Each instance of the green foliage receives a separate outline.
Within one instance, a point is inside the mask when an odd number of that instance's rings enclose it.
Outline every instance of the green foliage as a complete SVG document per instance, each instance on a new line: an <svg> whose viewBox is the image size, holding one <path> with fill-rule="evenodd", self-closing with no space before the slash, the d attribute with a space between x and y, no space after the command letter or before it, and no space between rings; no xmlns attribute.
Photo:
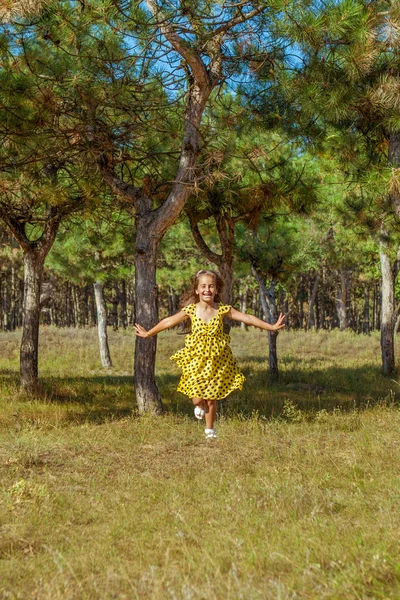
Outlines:
<svg viewBox="0 0 400 600"><path fill-rule="evenodd" d="M109 281L132 278L133 271L132 238L132 219L125 214L113 212L106 221L105 216L95 218L66 223L62 229L48 257L47 264L48 268L64 280L72 282L78 285L83 285L100 281Z"/></svg>
<svg viewBox="0 0 400 600"><path fill-rule="evenodd" d="M164 290L172 290L181 294L190 285L194 275L204 264L204 259L194 244L189 225L184 221L180 221L168 230L161 243L160 248L160 256L158 261L157 276L157 284Z"/></svg>

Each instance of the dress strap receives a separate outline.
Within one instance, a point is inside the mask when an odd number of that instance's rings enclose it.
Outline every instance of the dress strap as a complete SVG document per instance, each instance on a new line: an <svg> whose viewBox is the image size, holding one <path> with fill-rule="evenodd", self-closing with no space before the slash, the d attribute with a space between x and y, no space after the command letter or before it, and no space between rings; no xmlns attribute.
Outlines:
<svg viewBox="0 0 400 600"><path fill-rule="evenodd" d="M191 304L181 308L181 310L190 316L194 316L195 312L195 304Z"/></svg>
<svg viewBox="0 0 400 600"><path fill-rule="evenodd" d="M227 314L231 309L231 306L220 303L218 307L218 313L221 315Z"/></svg>

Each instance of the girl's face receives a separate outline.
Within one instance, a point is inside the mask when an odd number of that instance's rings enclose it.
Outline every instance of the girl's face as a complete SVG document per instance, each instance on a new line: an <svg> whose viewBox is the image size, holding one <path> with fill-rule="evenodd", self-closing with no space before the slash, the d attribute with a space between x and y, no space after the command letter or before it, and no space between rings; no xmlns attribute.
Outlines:
<svg viewBox="0 0 400 600"><path fill-rule="evenodd" d="M196 292L199 296L199 298L205 302L213 304L214 302L214 298L217 293L215 278L211 275L203 275L199 277Z"/></svg>

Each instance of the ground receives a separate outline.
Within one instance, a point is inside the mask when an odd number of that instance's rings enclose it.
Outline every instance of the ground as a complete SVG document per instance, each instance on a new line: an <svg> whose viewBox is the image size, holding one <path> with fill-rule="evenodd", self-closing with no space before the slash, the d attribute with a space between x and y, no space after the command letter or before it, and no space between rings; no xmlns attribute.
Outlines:
<svg viewBox="0 0 400 600"><path fill-rule="evenodd" d="M0 389L0 598L43 599L216 599L400 599L400 494L399 385L396 377L385 379L380 374L379 335L357 336L349 332L283 332L278 339L281 374L279 383L270 383L266 363L267 335L257 330L232 332L232 348L247 377L245 388L220 406L217 443L204 441L202 425L194 419L189 401L175 391L179 372L168 356L183 343L181 335L169 331L159 336L157 376L166 412L162 417L137 417L132 389L133 332L111 332L111 349L115 367L108 372L100 368L95 331L42 329L41 338L41 394L33 400L18 391L16 374L20 332L0 335Z"/></svg>

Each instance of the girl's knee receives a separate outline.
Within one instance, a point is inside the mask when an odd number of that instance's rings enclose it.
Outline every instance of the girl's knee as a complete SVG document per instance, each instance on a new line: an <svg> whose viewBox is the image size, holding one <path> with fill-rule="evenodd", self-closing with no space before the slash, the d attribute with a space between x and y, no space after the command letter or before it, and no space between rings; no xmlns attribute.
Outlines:
<svg viewBox="0 0 400 600"><path fill-rule="evenodd" d="M202 405L204 402L202 398L201 398L196 397L192 398L193 405Z"/></svg>

